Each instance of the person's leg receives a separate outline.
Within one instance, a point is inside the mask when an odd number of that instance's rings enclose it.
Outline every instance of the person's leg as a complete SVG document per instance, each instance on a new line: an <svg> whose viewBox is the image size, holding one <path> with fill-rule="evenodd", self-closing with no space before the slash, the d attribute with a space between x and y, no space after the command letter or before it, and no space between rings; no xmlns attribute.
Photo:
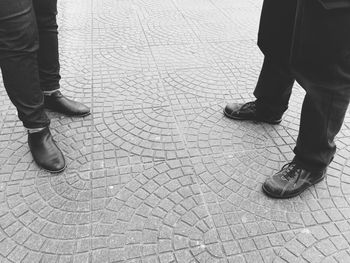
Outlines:
<svg viewBox="0 0 350 263"><path fill-rule="evenodd" d="M37 60L38 41L37 32L32 5L30 0L11 1L12 0L4 0L0 2L0 63L5 87L9 97L17 109L19 118L23 123L26 128L42 128L48 126L50 122L44 111L44 104L43 95L39 83Z"/></svg>
<svg viewBox="0 0 350 263"><path fill-rule="evenodd" d="M334 140L342 125L349 102L349 94L342 95L335 92L326 92L314 91L319 87L310 85L306 88L310 90L307 93L304 100L302 109L299 133L296 146L294 150L295 156L294 161L306 170L315 171L325 170L332 160L336 150L336 146Z"/></svg>
<svg viewBox="0 0 350 263"><path fill-rule="evenodd" d="M264 192L270 196L278 198L288 198L299 194L312 185L324 179L327 167L332 160L336 150L334 139L341 128L350 98L350 35L344 32L350 32L350 9L325 10L318 1L298 0L297 16L291 61L293 72L297 80L306 91L302 109L300 127L297 144L294 150L295 156L294 160L280 171L265 182L263 186Z"/></svg>
<svg viewBox="0 0 350 263"><path fill-rule="evenodd" d="M281 61L265 57L258 81L254 91L255 101L244 103L229 103L224 109L224 113L226 117L237 120L250 120L269 123L270 124L277 124L281 122L283 113L288 109L288 105L292 90L293 85L295 81L294 77L287 63L282 64Z"/></svg>
<svg viewBox="0 0 350 263"><path fill-rule="evenodd" d="M294 29L297 0L284 1L274 0L264 0L260 20L258 38L258 46L265 56L264 62L254 94L257 99L258 105L260 104L263 109L267 109L272 112L277 112L281 114L288 108L288 104L295 78L291 71L289 61Z"/></svg>
<svg viewBox="0 0 350 263"><path fill-rule="evenodd" d="M11 100L16 107L18 112L18 116L28 130L28 144L34 159L40 167L52 172L61 172L65 167L65 163L63 155L54 142L51 135L48 127L50 122L43 109L43 95L40 87L37 60L38 38L34 12L31 0L20 0L16 1L8 0L4 0L0 2L0 65L6 90Z"/></svg>
<svg viewBox="0 0 350 263"><path fill-rule="evenodd" d="M256 100L251 102L241 104L239 103L231 103L226 106L223 113L229 118L239 120L251 120L273 124L277 124L281 122L282 116L287 109L294 82L294 78L290 70L288 65L284 64L284 65L279 61L274 61L270 58L265 57L264 61L254 93Z"/></svg>
<svg viewBox="0 0 350 263"><path fill-rule="evenodd" d="M295 56L293 62L296 76L298 80L307 93L304 101L301 115L300 130L296 146L294 150L296 156L295 160L304 167L310 170L321 170L326 168L332 160L336 150L336 146L334 140L342 125L350 99L350 33L350 9L340 9L328 10L324 9L322 5L316 2L302 0L300 3L303 13L300 25L304 30L297 32L296 39Z"/></svg>
<svg viewBox="0 0 350 263"><path fill-rule="evenodd" d="M59 55L58 46L58 27L56 19L57 13L57 0L33 0L33 3L35 11L38 28L39 36L39 41L38 60L40 79L40 83L43 91L49 93L60 88L59 82L61 78L60 73Z"/></svg>
<svg viewBox="0 0 350 263"><path fill-rule="evenodd" d="M350 78L346 93L331 92L322 90L322 87L312 83L304 84L307 93L304 99L301 116L300 128L296 146L294 150L295 156L291 163L283 167L281 171L266 180L263 186L264 192L271 197L280 198L288 198L298 195L311 186L323 180L326 174L326 168L332 160L336 150L334 139L341 127L349 103L350 83Z"/></svg>
<svg viewBox="0 0 350 263"><path fill-rule="evenodd" d="M295 16L296 0L287 1L271 0L265 0L263 6L260 22L258 42L259 47L265 56L264 62L261 70L258 82L255 88L254 94L257 99L255 102L250 102L243 104L232 103L227 105L223 113L229 118L241 120L252 120L265 122L273 124L279 123L283 114L287 109L289 100L294 82L294 77L290 69L289 62Z"/></svg>
<svg viewBox="0 0 350 263"><path fill-rule="evenodd" d="M279 1L281 0L264 0L260 20L258 36L258 46L265 56L270 58L274 61L281 62L278 64L289 65L289 61L294 29L296 10L297 4L297 0Z"/></svg>
<svg viewBox="0 0 350 263"><path fill-rule="evenodd" d="M45 96L44 99L45 107L58 112L73 116L85 116L90 114L90 109L81 103L71 100L62 95L59 90L60 86L59 82L61 78L60 73L59 53L58 46L58 27L56 19L57 13L57 0L33 0L34 7L38 26L40 47L38 53L38 59L39 69L41 88Z"/></svg>
<svg viewBox="0 0 350 263"><path fill-rule="evenodd" d="M289 101L294 83L295 79L291 72L290 68L287 62L283 63L277 60L274 62L272 58L265 57L264 61L256 87L254 91L254 95L256 98L257 110L260 112L265 112L265 114L270 114L280 116L287 110Z"/></svg>

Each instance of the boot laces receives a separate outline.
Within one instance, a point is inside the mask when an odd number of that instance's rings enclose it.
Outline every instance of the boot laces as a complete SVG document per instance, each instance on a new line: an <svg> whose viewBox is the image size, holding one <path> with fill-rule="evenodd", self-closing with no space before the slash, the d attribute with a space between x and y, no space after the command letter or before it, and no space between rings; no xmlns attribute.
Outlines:
<svg viewBox="0 0 350 263"><path fill-rule="evenodd" d="M298 167L296 163L291 162L284 165L281 170L282 176L280 176L288 181L289 181L297 177L295 181L296 183L299 179L301 174L302 169Z"/></svg>
<svg viewBox="0 0 350 263"><path fill-rule="evenodd" d="M250 110L254 110L256 109L256 105L255 101L251 101L253 102L248 102L243 105L242 104L241 110L246 110L246 109Z"/></svg>

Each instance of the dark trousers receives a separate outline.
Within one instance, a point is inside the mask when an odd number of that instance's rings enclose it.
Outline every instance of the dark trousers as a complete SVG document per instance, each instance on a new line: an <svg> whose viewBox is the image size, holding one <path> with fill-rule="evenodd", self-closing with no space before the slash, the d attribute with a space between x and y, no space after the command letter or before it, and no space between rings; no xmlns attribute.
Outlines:
<svg viewBox="0 0 350 263"><path fill-rule="evenodd" d="M306 92L301 113L300 128L296 146L294 149L295 161L303 167L312 171L325 169L332 160L336 150L334 139L341 127L346 113L350 98L350 9L341 9L327 10L322 7L317 0L291 0L287 1L273 0L265 0L261 18L259 34L259 46L265 55L265 59L254 94L257 99L258 108L271 112L282 114L287 108L294 81L299 82Z"/></svg>
<svg viewBox="0 0 350 263"><path fill-rule="evenodd" d="M36 128L48 126L50 122L43 109L43 90L48 91L58 89L60 80L59 67L57 28L56 16L57 14L57 0L0 0L0 65L2 72L5 87L9 97L17 109L19 118L23 123L26 128Z"/></svg>

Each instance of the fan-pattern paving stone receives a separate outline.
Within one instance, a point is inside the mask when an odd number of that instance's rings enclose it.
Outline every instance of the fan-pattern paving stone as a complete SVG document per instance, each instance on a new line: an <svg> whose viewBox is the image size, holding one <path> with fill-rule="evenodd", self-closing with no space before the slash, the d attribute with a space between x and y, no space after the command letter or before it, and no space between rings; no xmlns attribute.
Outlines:
<svg viewBox="0 0 350 263"><path fill-rule="evenodd" d="M343 127L337 138L338 151L327 172L326 180L312 187L299 196L288 200L276 200L265 197L261 189L262 183L291 159L298 133L301 108L305 92L296 82L288 108L280 125L272 125L235 121L225 118L222 111L227 102L243 102L254 99L253 93L264 57L255 44L263 0L60 0L58 6L58 13L61 72L61 87L64 94L91 107L92 115L82 118L67 117L48 111L53 135L66 158L68 168L56 176L40 170L34 162L27 145L27 134L6 94L2 80L0 87L0 261L14 263L114 263L118 262L177 263L209 263L350 262L350 117L346 116Z"/></svg>
<svg viewBox="0 0 350 263"><path fill-rule="evenodd" d="M171 101L179 97L195 97L200 99L204 99L208 101L217 100L223 100L231 95L234 90L230 81L223 73L221 70L212 66L213 67L170 70L161 73L164 87Z"/></svg>
<svg viewBox="0 0 350 263"><path fill-rule="evenodd" d="M119 52L126 52L130 49L132 53L136 53L139 57L141 55L136 51L132 49L136 46L143 47L148 45L148 43L143 30L141 26L133 25L126 26L114 26L97 28L93 29L93 35L95 36L92 43L96 51L99 50L105 49L106 52L110 51L110 48L123 49L120 51L115 51L116 55L120 57L126 56Z"/></svg>
<svg viewBox="0 0 350 263"><path fill-rule="evenodd" d="M131 110L117 111L118 112L108 111L101 114L96 114L94 121L96 132L99 134L96 136L102 138L101 145L108 147L113 146L116 150L121 149L126 153L130 160L128 164L132 164L135 162L155 162L163 160L176 159L188 156L183 142L177 128L175 120L169 107L154 107L152 108L143 108Z"/></svg>
<svg viewBox="0 0 350 263"><path fill-rule="evenodd" d="M213 63L209 49L209 45L200 43L196 43L194 44L173 45L163 46L152 46L151 50L158 68L161 71L173 70L178 69L186 69L195 68L208 67L212 65Z"/></svg>
<svg viewBox="0 0 350 263"><path fill-rule="evenodd" d="M95 112L107 112L132 109L137 109L167 106L169 105L165 92L162 86L161 80L157 71L141 72L130 72L126 74L118 74L112 70L108 72L103 72L103 66L99 75L94 77L94 92L99 95L94 98L94 103L101 106L98 106Z"/></svg>
<svg viewBox="0 0 350 263"><path fill-rule="evenodd" d="M93 51L94 56L93 57L94 68L93 71L98 71L94 74L98 79L99 71L103 71L107 72L112 69L116 73L123 73L139 71L152 71L156 69L156 65L151 52L150 48L145 46L121 46L123 47L107 48L103 48Z"/></svg>

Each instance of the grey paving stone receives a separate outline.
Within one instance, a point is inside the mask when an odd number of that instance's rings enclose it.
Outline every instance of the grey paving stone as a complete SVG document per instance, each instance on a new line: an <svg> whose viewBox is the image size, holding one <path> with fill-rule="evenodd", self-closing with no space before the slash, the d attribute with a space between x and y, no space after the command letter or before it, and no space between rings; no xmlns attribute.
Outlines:
<svg viewBox="0 0 350 263"><path fill-rule="evenodd" d="M106 214L114 213L113 221L103 224L106 227L111 227L111 231L102 232L110 237L112 247L122 247L127 258L141 258L155 254L156 255L159 248L163 253L169 250L174 252L177 258L186 258L191 254L179 252L189 248L191 240L195 241L200 240L204 233L196 229L196 225L204 218L200 218L191 210L197 206L188 206L187 203L191 201L197 194L191 189L194 185L191 174L187 174L182 171L185 163L169 161L166 166L161 165L163 172L158 174L159 169L157 165L146 170L138 175L127 183L110 201L105 209L101 211L102 215L101 219L96 226L96 228L101 228L102 219ZM167 191L167 194L163 194L163 199L157 198L157 189L162 186L158 184L160 177L167 178L160 181L165 184L165 188L173 180L180 181L184 178L189 178L190 185L178 188L175 192ZM160 235L164 223L170 231L170 236ZM180 198L174 203L175 199L169 199L172 193L178 192ZM101 230L96 230L95 235L101 235ZM171 175L174 171L178 174L175 178ZM142 199L135 196L142 192ZM205 218L209 217L208 215L203 207ZM170 246L165 246L165 241L168 241ZM190 195L184 194L189 190ZM120 233L112 236L111 233ZM186 208L178 210L178 207ZM140 244L145 244L141 248ZM170 216L174 218L171 221ZM142 183L146 180L147 183Z"/></svg>
<svg viewBox="0 0 350 263"><path fill-rule="evenodd" d="M92 99L95 106L94 112L99 113L107 113L125 110L148 108L167 106L169 105L167 97L162 85L161 79L157 71L145 72L130 72L126 74L119 74L110 70L106 72L99 72L95 68L94 77L94 91L97 96Z"/></svg>
<svg viewBox="0 0 350 263"><path fill-rule="evenodd" d="M250 1L239 0L235 2L234 3L228 0L222 0L224 1L216 2L212 1L213 5L218 8L221 9L226 9L226 8L239 10L249 8L253 9L254 12L260 12L261 5L263 1L259 0L255 1L248 0Z"/></svg>
<svg viewBox="0 0 350 263"><path fill-rule="evenodd" d="M176 25L181 25L185 26L187 25L187 21L183 15L182 12L179 11L175 8L171 9L161 9L157 11L153 10L141 9L139 12L139 16L141 25L146 26L159 26L161 27L165 25L167 26Z"/></svg>
<svg viewBox="0 0 350 263"><path fill-rule="evenodd" d="M165 0L160 2L156 0L134 0L133 3L136 7L150 11L167 10L172 10L175 8L174 3L172 0Z"/></svg>
<svg viewBox="0 0 350 263"><path fill-rule="evenodd" d="M101 52L103 57L109 56L114 53L116 54L116 58L120 58L135 55L141 51L135 51L135 47L147 47L148 43L142 27L140 25L110 26L104 26L98 25L91 31L92 37L92 44L96 53ZM104 17L99 19L107 20L111 17ZM112 53L108 52L113 48L117 49ZM141 55L139 54L134 58L137 58ZM97 22L93 23L98 23L98 19ZM136 24L138 21L135 21Z"/></svg>
<svg viewBox="0 0 350 263"><path fill-rule="evenodd" d="M60 30L58 36L60 49L75 50L83 49L87 49L87 50L91 49L92 43L92 36L91 31L93 31L89 28L84 28L82 29L74 29Z"/></svg>
<svg viewBox="0 0 350 263"><path fill-rule="evenodd" d="M184 69L195 68L208 67L213 64L211 59L212 55L209 50L209 44L195 43L193 44L182 44L162 46L151 46L151 50L158 69L165 72L168 70Z"/></svg>
<svg viewBox="0 0 350 263"><path fill-rule="evenodd" d="M60 72L62 77L62 81L69 81L73 79L75 80L75 83L71 83L73 84L77 83L81 85L86 83L91 86L92 72L92 55L90 51L89 47L73 48L68 45L60 45L60 58L61 70ZM74 85L74 91L81 91L81 87ZM91 92L91 88L86 88L85 92ZM64 84L61 85L64 87Z"/></svg>
<svg viewBox="0 0 350 263"><path fill-rule="evenodd" d="M140 8L134 4L130 1L94 1L93 5L92 22L92 27L95 29L106 29L119 28L117 29L127 28L131 29L140 27L139 13L141 12Z"/></svg>
<svg viewBox="0 0 350 263"><path fill-rule="evenodd" d="M116 152L116 158L121 157L121 161L125 159L125 165L136 164L144 162L154 162L186 157L188 156L178 130L170 108L166 107L161 107L157 108L147 108L124 111L103 113L100 118L94 120L97 129L96 137L103 139L101 145L105 148L107 147Z"/></svg>
<svg viewBox="0 0 350 263"><path fill-rule="evenodd" d="M154 71L156 67L150 48L146 46L121 46L123 47L105 48L97 49L94 53L94 66L95 72L99 73L99 71L111 72L112 74L119 73L124 73L146 71Z"/></svg>
<svg viewBox="0 0 350 263"><path fill-rule="evenodd" d="M92 28L92 21L91 11L92 13L91 3L88 1L77 0L79 1L62 1L58 7L58 13L60 14L58 18L58 23L60 31L71 30L83 30L81 29L87 30Z"/></svg>
<svg viewBox="0 0 350 263"><path fill-rule="evenodd" d="M195 31L190 25L186 24L164 25L159 25L147 24L142 26L145 33L148 42L151 46L166 45L186 44L199 43L200 39Z"/></svg>
<svg viewBox="0 0 350 263"><path fill-rule="evenodd" d="M221 23L204 23L192 22L191 27L195 33L198 38L203 42L210 42L208 43L216 42L220 42L242 40L250 40L255 39L257 32L257 25L253 22L249 27L249 19L246 18L239 20L240 26L234 26L229 23L225 24Z"/></svg>
<svg viewBox="0 0 350 263"><path fill-rule="evenodd" d="M189 104L180 106L175 109L175 115L183 133L190 156L217 154L225 154L247 150L264 148L273 144L263 126L258 126L251 122L235 122L224 117L222 111L222 105L217 105L215 103L201 106L200 104L191 105Z"/></svg>
<svg viewBox="0 0 350 263"><path fill-rule="evenodd" d="M222 65L220 68L226 65L227 67L227 71L239 72L240 74L246 68L250 68L254 65L258 66L255 68L256 72L252 75L254 76L259 73L260 68L259 68L263 61L263 56L260 50L255 44L255 40L236 40L238 41L222 42L217 42L209 44L208 52L211 59ZM241 81L246 81L248 76L244 76ZM236 85L240 87L242 85Z"/></svg>

